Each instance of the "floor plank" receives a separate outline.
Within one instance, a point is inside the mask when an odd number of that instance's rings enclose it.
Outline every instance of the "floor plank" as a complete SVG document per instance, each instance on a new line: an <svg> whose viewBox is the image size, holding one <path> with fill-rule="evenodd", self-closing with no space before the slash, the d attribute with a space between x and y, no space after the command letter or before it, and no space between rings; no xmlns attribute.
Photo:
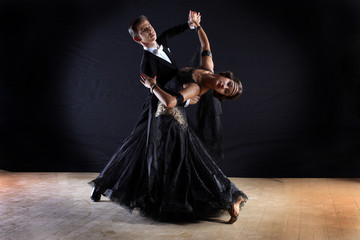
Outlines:
<svg viewBox="0 0 360 240"><path fill-rule="evenodd" d="M0 239L12 240L23 239L78 239L122 239L126 240L143 239L155 240L184 239L209 240L213 239L242 240L261 240L265 239L290 240L349 240L360 239L360 179L294 178L230 178L233 182L249 196L249 200L241 213L239 220L232 225L224 224L229 218L226 212L218 219L193 223L176 224L172 223L161 223L141 217L137 212L131 213L104 198L100 203L92 203L89 198L91 189L87 182L97 176L97 173L25 173L0 171Z"/></svg>

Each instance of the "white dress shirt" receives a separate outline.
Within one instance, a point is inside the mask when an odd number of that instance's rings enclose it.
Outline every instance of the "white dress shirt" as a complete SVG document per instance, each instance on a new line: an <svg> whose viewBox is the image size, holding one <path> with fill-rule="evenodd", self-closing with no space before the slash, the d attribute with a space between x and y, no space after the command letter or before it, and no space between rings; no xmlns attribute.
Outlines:
<svg viewBox="0 0 360 240"><path fill-rule="evenodd" d="M170 63L172 63L168 56L167 55L163 50L163 46L161 45L159 46L157 47L159 48L152 48L144 47L144 50L148 51L157 56L161 58Z"/></svg>

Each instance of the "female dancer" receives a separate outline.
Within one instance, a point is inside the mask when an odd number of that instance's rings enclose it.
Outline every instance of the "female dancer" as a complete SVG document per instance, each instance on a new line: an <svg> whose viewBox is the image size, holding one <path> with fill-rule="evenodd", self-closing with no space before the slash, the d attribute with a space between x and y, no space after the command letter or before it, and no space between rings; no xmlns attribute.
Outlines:
<svg viewBox="0 0 360 240"><path fill-rule="evenodd" d="M183 103L187 100L213 89L216 97L220 99L228 98L232 99L240 96L242 89L241 83L229 73L214 74L209 42L205 33L198 22L197 25L198 34L202 48L202 63L199 69L185 68L179 74L180 81L185 85L179 83L174 92L165 91L155 83L157 79L141 74L141 82L159 99L154 114L154 120L148 130L151 137L144 143L145 134L135 131L118 150L104 170L93 182L102 194L107 196L113 201L131 210L135 208L140 210L143 215L163 221L174 220L197 219L208 217L222 210L228 210L231 217L228 223L234 223L237 219L241 207L248 197L234 185L222 172L212 158L203 142L188 124L184 110Z"/></svg>

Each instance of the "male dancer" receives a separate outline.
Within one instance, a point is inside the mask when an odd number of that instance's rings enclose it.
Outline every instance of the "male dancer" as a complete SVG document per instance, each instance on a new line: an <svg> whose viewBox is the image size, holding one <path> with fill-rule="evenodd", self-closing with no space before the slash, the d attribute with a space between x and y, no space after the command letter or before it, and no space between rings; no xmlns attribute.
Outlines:
<svg viewBox="0 0 360 240"><path fill-rule="evenodd" d="M195 29L195 20L200 21L201 16L198 12L189 11L188 23L177 26L167 30L158 37L155 30L151 25L147 17L142 15L135 19L130 25L128 30L133 40L143 46L144 51L140 67L140 72L153 77L157 76L157 84L161 87L165 88L171 84L171 81L176 81L176 77L178 72L178 68L169 48L168 49L167 39L191 29ZM147 137L146 141L145 152L153 151L154 147L150 138L153 121L153 113L157 106L157 99L151 93L146 100L141 115L133 129L140 129L147 132ZM93 190L90 199L95 202L99 202L102 194L106 191L107 186L111 186L111 179L106 179L107 171L111 171L111 164L112 160L111 159L107 166L93 182ZM196 104L200 97L195 97L185 104ZM152 159L148 159L148 168L150 168ZM101 187L99 184L101 181Z"/></svg>
<svg viewBox="0 0 360 240"><path fill-rule="evenodd" d="M143 15L140 16L131 23L128 30L133 40L143 46L144 50L140 68L141 72L153 77L157 76L157 83L161 86L165 87L166 84L177 75L178 69L174 58L171 53L167 43L167 39L191 29L195 28L194 20L202 18L198 12L189 11L188 22L167 30L158 37L155 30L152 26L147 18Z"/></svg>

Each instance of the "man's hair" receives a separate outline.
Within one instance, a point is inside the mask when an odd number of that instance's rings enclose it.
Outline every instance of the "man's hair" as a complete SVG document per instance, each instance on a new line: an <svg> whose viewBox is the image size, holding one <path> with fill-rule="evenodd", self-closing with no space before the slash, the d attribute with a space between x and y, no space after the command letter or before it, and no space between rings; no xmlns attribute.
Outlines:
<svg viewBox="0 0 360 240"><path fill-rule="evenodd" d="M144 15L140 15L140 16L133 20L129 26L128 29L129 33L133 39L136 35L138 38L139 34L138 36L138 31L137 27L142 21L147 20L149 19Z"/></svg>
<svg viewBox="0 0 360 240"><path fill-rule="evenodd" d="M233 80L234 82L234 84L238 85L238 89L236 93L234 95L228 96L223 95L215 91L213 91L213 96L217 98L220 102L224 100L225 99L234 100L238 98L242 95L242 84L240 80L236 77L234 77L232 72L228 71L224 72L217 73L220 75L224 77L226 77Z"/></svg>

